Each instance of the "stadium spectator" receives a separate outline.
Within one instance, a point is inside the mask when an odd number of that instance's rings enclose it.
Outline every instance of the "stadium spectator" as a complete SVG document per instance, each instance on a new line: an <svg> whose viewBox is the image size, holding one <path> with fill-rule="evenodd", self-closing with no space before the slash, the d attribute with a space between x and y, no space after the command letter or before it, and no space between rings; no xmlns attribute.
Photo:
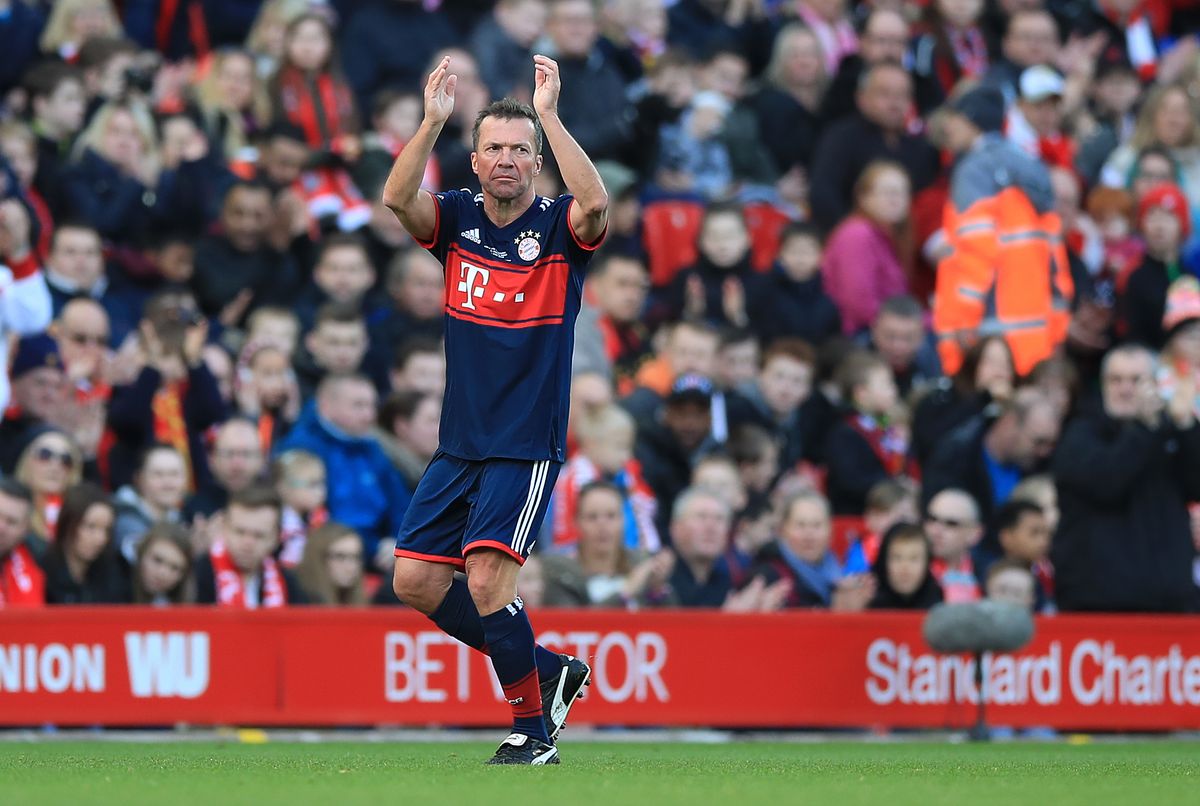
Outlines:
<svg viewBox="0 0 1200 806"><path fill-rule="evenodd" d="M717 388L727 392L745 388L756 380L761 363L761 355L760 342L753 332L745 328L729 328L722 331L720 335L714 381ZM714 434L716 431L716 423L714 423Z"/></svg>
<svg viewBox="0 0 1200 806"><path fill-rule="evenodd" d="M1001 91L1005 106L1014 102L1018 96L1018 82L1023 69L1034 66L1053 63L1060 43L1057 26L1052 16L1040 6L1017 8L1007 17L1001 45L1001 57L993 61L982 81L983 85Z"/></svg>
<svg viewBox="0 0 1200 806"><path fill-rule="evenodd" d="M200 484L186 502L184 508L184 519L189 522L196 521L198 529L205 524L199 518L206 519L224 508L230 496L248 488L262 477L266 462L265 453L255 424L242 418L233 418L216 427L209 442L207 461L212 477Z"/></svg>
<svg viewBox="0 0 1200 806"><path fill-rule="evenodd" d="M276 443L282 439L298 419L301 407L301 395L298 382L287 352L275 341L249 339L245 344L239 356L233 382L237 413L256 423L266 452L270 453Z"/></svg>
<svg viewBox="0 0 1200 806"><path fill-rule="evenodd" d="M868 69L859 83L855 98L857 112L827 127L813 154L811 184L812 215L815 222L827 230L832 228L850 212L855 199L854 188L866 166L876 160L894 161L902 165L908 176L911 192L917 192L931 184L938 171L938 154L927 141L908 132L907 119L913 100L912 77L898 64L883 62Z"/></svg>
<svg viewBox="0 0 1200 806"><path fill-rule="evenodd" d="M37 138L37 170L33 183L34 187L53 212L64 209L65 201L61 175L74 136L82 129L87 103L82 76L77 68L57 62L43 62L32 68L23 78L22 85L29 95L30 126Z"/></svg>
<svg viewBox="0 0 1200 806"><path fill-rule="evenodd" d="M819 420L812 414L815 403L812 394L814 381L816 357L812 349L807 343L793 339L782 339L772 344L763 355L762 365L754 384L729 397L728 406L730 422L734 428L747 424L754 424L766 428L781 448L780 467L791 467L803 457L820 453Z"/></svg>
<svg viewBox="0 0 1200 806"><path fill-rule="evenodd" d="M1035 65L1022 71L1018 84L1018 99L1009 109L1005 124L1005 134L1010 141L1032 158L1043 162L1049 168L1073 169L1076 149L1074 141L1063 132L1064 112L1063 105L1064 79L1055 69L1046 65Z"/></svg>
<svg viewBox="0 0 1200 806"><path fill-rule="evenodd" d="M195 99L199 107L206 133L214 149L229 162L245 162L252 157L250 150L254 139L267 125L271 119L271 107L267 89L257 74L253 55L244 49L224 48L213 53L211 64L196 85Z"/></svg>
<svg viewBox="0 0 1200 806"><path fill-rule="evenodd" d="M1186 502L1200 497L1200 428L1196 421L1194 379L1181 378L1171 401L1164 403L1154 382L1155 356L1143 348L1129 346L1116 348L1105 357L1101 375L1103 411L1070 422L1053 465L1062 514L1052 550L1057 601L1062 611L1186 611L1192 606L1196 592L1190 575L1194 553Z"/></svg>
<svg viewBox="0 0 1200 806"><path fill-rule="evenodd" d="M990 59L987 42L980 24L984 3L979 0L960 2L953 0L936 0L925 7L920 33L912 42L912 71L926 81L932 80L943 97L949 95L960 80L980 80L988 70Z"/></svg>
<svg viewBox="0 0 1200 806"><path fill-rule="evenodd" d="M399 251L389 264L386 276L386 289L391 305L371 323L369 334L370 348L366 359L372 375L377 381L385 378L394 352L400 350L405 342L416 337L441 339L444 326L444 280L441 265L423 249L412 247Z"/></svg>
<svg viewBox="0 0 1200 806"><path fill-rule="evenodd" d="M888 365L880 357L867 353L850 355L838 370L845 410L843 416L828 433L823 448L827 469L826 490L833 512L838 515L861 515L864 511L866 496L873 485L888 478L915 477L920 473L910 457L908 435L895 424L898 401L897 389Z"/></svg>
<svg viewBox="0 0 1200 806"><path fill-rule="evenodd" d="M970 420L952 431L936 449L922 469L923 497L928 502L937 492L950 487L960 487L968 491L980 507L980 519L986 522L996 508L1010 497L1012 490L1021 479L1041 469L1054 452L1059 436L1063 414L1051 399L1037 389L1020 389L992 418L988 413Z"/></svg>
<svg viewBox="0 0 1200 806"><path fill-rule="evenodd" d="M323 304L332 303L356 309L369 324L376 318L374 301L369 292L376 284L376 274L364 242L354 234L335 233L325 238L320 244L316 263L313 269L312 280L298 295L295 308L299 316L302 329L306 331L312 328L318 310Z"/></svg>
<svg viewBox="0 0 1200 806"><path fill-rule="evenodd" d="M823 286L838 307L844 334L853 335L869 327L885 300L906 293L908 288L907 274L913 258L909 220L911 197L909 181L903 167L895 163L875 161L866 166L855 183L853 212L839 223L827 240L821 263Z"/></svg>
<svg viewBox="0 0 1200 806"><path fill-rule="evenodd" d="M911 295L900 295L883 300L868 332L858 335L857 344L878 353L890 367L901 395L905 397L915 390L942 377L942 369L936 349L929 343L925 322L926 315L919 302Z"/></svg>
<svg viewBox="0 0 1200 806"><path fill-rule="evenodd" d="M1145 243L1145 257L1129 277L1122 302L1123 314L1129 339L1156 350L1163 347L1166 335L1163 326L1168 287L1181 276L1182 247L1188 236L1191 223L1188 202L1179 187L1172 183L1163 183L1146 192L1138 205L1138 229Z"/></svg>
<svg viewBox="0 0 1200 806"><path fill-rule="evenodd" d="M1000 560L990 566L986 580L986 598L990 600L1011 603L1031 611L1035 611L1036 597L1036 581L1026 565L1018 561Z"/></svg>
<svg viewBox="0 0 1200 806"><path fill-rule="evenodd" d="M425 469L438 450L442 401L440 396L417 390L405 390L391 395L379 410L377 435L381 445L396 469L401 474L406 489L413 491Z"/></svg>
<svg viewBox="0 0 1200 806"><path fill-rule="evenodd" d="M117 438L108 455L109 483L118 487L130 481L134 462L139 452L155 442L165 442L173 446L188 460L188 489L195 489L207 482L209 471L203 449L203 437L207 429L226 418L226 408L215 379L201 356L208 333L208 323L197 311L195 299L185 290L165 288L148 300L139 330L142 366L130 383L114 387L108 415L108 426Z"/></svg>
<svg viewBox="0 0 1200 806"><path fill-rule="evenodd" d="M132 566L135 562L144 536L157 522L179 523L187 490L187 469L183 456L172 446L158 442L146 448L135 465L131 483L120 487L113 498L116 515L113 532L114 544L119 552Z"/></svg>
<svg viewBox="0 0 1200 806"><path fill-rule="evenodd" d="M668 326L655 357L644 362L635 375L635 387L621 403L641 425L653 422L657 417L676 380L683 375L693 375L710 380L715 377L716 357L720 339L716 331L705 323L684 320Z"/></svg>
<svg viewBox="0 0 1200 806"><path fill-rule="evenodd" d="M38 57L39 37L46 23L45 10L38 6L21 3L8 2L4 6L4 20L0 28L0 51L6 54L5 62L0 69L0 92L6 94L17 85L22 74Z"/></svg>
<svg viewBox="0 0 1200 806"><path fill-rule="evenodd" d="M932 572L932 552L929 539L919 525L908 523L896 523L884 533L878 557L872 568L876 591L869 604L869 609L904 610L926 610L943 601L942 591Z"/></svg>
<svg viewBox="0 0 1200 806"><path fill-rule="evenodd" d="M38 153L35 135L27 125L19 121L0 122L0 155L11 170L22 197L27 206L31 221L30 248L39 262L43 262L49 250L49 240L54 228L53 216L45 200L33 185L37 170ZM31 227L36 221L36 231Z"/></svg>
<svg viewBox="0 0 1200 806"><path fill-rule="evenodd" d="M274 492L267 487L251 486L234 493L226 506L215 538L207 551L196 559L194 569L197 603L233 609L270 609L308 603L303 589L290 571L280 566L272 555L278 546L281 504Z"/></svg>
<svg viewBox="0 0 1200 806"><path fill-rule="evenodd" d="M713 203L705 209L697 242L698 258L695 264L677 274L667 292L672 319L701 320L716 326L746 327L749 323L747 308L748 298L755 294L758 276L750 264L750 237L741 207L731 203Z"/></svg>
<svg viewBox="0 0 1200 806"><path fill-rule="evenodd" d="M789 607L818 608L849 612L864 610L877 591L871 574L844 574L837 559L830 550L832 531L832 515L829 503L820 493L810 491L795 494L781 503L778 537L760 551L750 572L750 579L760 579L770 587L786 582L788 592L783 603Z"/></svg>
<svg viewBox="0 0 1200 806"><path fill-rule="evenodd" d="M291 20L285 33L282 61L270 84L273 120L285 120L302 129L309 147L322 154L331 154L355 161L361 152L357 112L351 90L342 78L334 46L332 26L325 16L315 13L307 13Z"/></svg>
<svg viewBox="0 0 1200 806"><path fill-rule="evenodd" d="M76 401L81 404L97 403L102 409L112 395L109 383L111 354L108 348L110 341L110 320L103 306L87 297L74 299L64 305L55 321L51 323L48 332L55 340L69 383L73 388Z"/></svg>
<svg viewBox="0 0 1200 806"><path fill-rule="evenodd" d="M735 530L739 519L749 503L749 496L738 469L737 465L731 457L721 452L712 452L700 458L694 466L689 484L689 488L701 490L718 496L726 505L734 518Z"/></svg>
<svg viewBox="0 0 1200 806"><path fill-rule="evenodd" d="M548 15L546 0L499 0L489 16L483 17L473 30L470 41L470 50L478 57L480 71L493 98L512 96L527 102L531 100L533 88L529 76L528 66L531 62L534 44L544 31Z"/></svg>
<svg viewBox="0 0 1200 806"><path fill-rule="evenodd" d="M45 576L27 541L30 530L30 519L33 509L32 497L26 488L11 479L0 478L0 610L15 608L39 607L45 603Z"/></svg>
<svg viewBox="0 0 1200 806"><path fill-rule="evenodd" d="M140 300L134 295L117 289L106 275L102 241L98 232L86 223L69 221L63 221L54 231L45 267L46 282L53 304L54 315L59 316L67 303L73 299L81 298L94 300L103 307L114 331L110 334L111 344L119 344L137 324Z"/></svg>
<svg viewBox="0 0 1200 806"><path fill-rule="evenodd" d="M395 393L415 391L441 398L446 385L446 362L445 351L440 339L416 336L399 345L395 353L392 366L389 373L389 385Z"/></svg>
<svg viewBox="0 0 1200 806"><path fill-rule="evenodd" d="M86 482L70 487L63 497L56 538L49 549L45 563L47 604L69 605L114 604L129 603L132 594L126 566L112 543L115 514L112 502L99 486Z"/></svg>
<svg viewBox="0 0 1200 806"><path fill-rule="evenodd" d="M961 156L951 176L951 198L943 224L947 240L947 255L938 266L933 320L944 370L957 373L965 350L985 331L1000 331L1008 339L1018 374L1026 374L1037 362L1051 355L1065 337L1074 290L1046 168L1003 139L999 132L1003 119L1003 100L996 90L980 86L956 98L945 123L949 148Z"/></svg>
<svg viewBox="0 0 1200 806"><path fill-rule="evenodd" d="M195 599L192 552L187 529L180 524L161 522L151 526L138 545L131 573L132 603L160 607L172 605L191 604Z"/></svg>
<svg viewBox="0 0 1200 806"><path fill-rule="evenodd" d="M846 574L866 572L875 564L879 556L883 535L897 523L916 523L920 521L917 484L908 478L888 478L876 483L867 493L863 515L863 531L847 549L843 569Z"/></svg>
<svg viewBox="0 0 1200 806"><path fill-rule="evenodd" d="M0 310L0 364L5 368L0 371L0 407L8 407L10 392L7 367L9 335L30 336L43 330L49 325L51 317L51 303L44 278L32 249L29 213L15 198L0 201L0 300L3 304Z"/></svg>
<svg viewBox="0 0 1200 806"><path fill-rule="evenodd" d="M745 54L731 48L720 48L713 51L699 67L696 76L698 89L716 93L731 105L719 135L729 155L734 182L767 187L775 183L777 170L760 133L757 116L747 100L749 86L750 64Z"/></svg>
<svg viewBox="0 0 1200 806"><path fill-rule="evenodd" d="M749 305L750 327L766 345L780 338L799 338L816 345L841 330L838 307L826 292L821 275L822 261L822 244L818 231L809 224L797 223L788 225L781 234L778 256L768 275L759 283Z"/></svg>
<svg viewBox="0 0 1200 806"><path fill-rule="evenodd" d="M817 36L804 25L793 23L784 27L776 37L762 85L750 102L756 114L761 135L779 173L785 176L791 175L806 181L821 129L819 111L826 93L829 76L824 64L824 54Z"/></svg>
<svg viewBox="0 0 1200 806"><path fill-rule="evenodd" d="M361 606L367 603L363 577L363 544L361 538L350 528L335 522L328 522L316 528L309 536L304 546L303 557L296 570L296 576L310 604L332 606Z"/></svg>
<svg viewBox="0 0 1200 806"><path fill-rule="evenodd" d="M926 507L924 521L925 531L930 540L933 556L931 571L941 587L946 601L953 603L974 601L980 598L980 586L972 553L983 535L983 525L977 500L965 489L945 488L932 497Z"/></svg>
<svg viewBox="0 0 1200 806"><path fill-rule="evenodd" d="M21 450L33 430L45 426L58 418L61 413L64 395L65 377L56 343L45 334L28 336L18 341L11 365L12 387L12 398L4 413L4 418L0 426L0 470L8 474L13 473Z"/></svg>
<svg viewBox="0 0 1200 806"><path fill-rule="evenodd" d="M1089 94L1089 103L1085 112L1084 121L1091 120L1094 126L1091 132L1082 136L1075 166L1083 180L1091 187L1099 182L1104 161L1134 132L1136 106L1142 91L1141 81L1133 67L1124 56L1107 50L1101 56ZM1124 187L1125 183L1121 182L1118 187Z"/></svg>
<svg viewBox="0 0 1200 806"><path fill-rule="evenodd" d="M321 458L326 467L330 518L353 529L361 536L367 564L382 571L390 568L392 556L390 538L396 535L411 497L398 473L371 432L375 421L376 395L373 385L362 375L329 375L317 389L316 406L306 412L281 446L282 450L303 449Z"/></svg>
<svg viewBox="0 0 1200 806"><path fill-rule="evenodd" d="M304 339L305 352L296 358L295 363L301 395L309 401L321 382L327 375L355 373L361 369L369 347L366 322L360 312L352 306L331 302L324 305L318 310L314 326Z"/></svg>
<svg viewBox="0 0 1200 806"><path fill-rule="evenodd" d="M1014 389L1016 378L1011 352L1006 341L1001 336L988 336L975 343L964 355L962 365L953 378L942 378L920 398L915 407L913 418L913 454L919 464L924 464L947 435L957 427L982 413L991 403L1002 403L1010 398Z"/></svg>
<svg viewBox="0 0 1200 806"><path fill-rule="evenodd" d="M328 480L325 466L321 458L307 451L293 449L282 452L271 464L271 482L282 503L280 519L280 546L274 555L285 568L295 568L302 562L309 535L329 520L327 501Z"/></svg>
<svg viewBox="0 0 1200 806"><path fill-rule="evenodd" d="M691 466L710 440L712 421L711 409L713 390L712 382L698 375L683 375L676 381L662 409L661 417L653 422L639 424L634 454L641 467L646 481L659 503L659 524L661 529L664 513L670 512L677 495L686 487L691 474Z"/></svg>
<svg viewBox="0 0 1200 806"><path fill-rule="evenodd" d="M616 253L609 253L597 257L590 268L587 286L595 306L596 318L595 326L600 332L604 341L605 355L612 370L617 393L624 396L632 391L636 373L640 366L651 354L648 330L642 319L649 289L649 280L646 267L639 258ZM583 311L576 328L586 327Z"/></svg>
<svg viewBox="0 0 1200 806"><path fill-rule="evenodd" d="M1014 497L996 512L993 521L992 528L996 535L1002 554L1001 559L1017 561L1029 568L1037 583L1035 587L1035 610L1040 613L1054 613L1054 570L1048 558L1051 550L1052 533L1047 517L1036 503ZM988 569L982 568L979 573L986 578Z"/></svg>
<svg viewBox="0 0 1200 806"><path fill-rule="evenodd" d="M673 604L673 592L667 583L674 569L675 555L669 551L661 551L653 555L629 546L625 536L626 493L608 480L592 480L578 490L573 513L576 539L565 554L554 553L542 555L541 560L545 577L545 604L549 606L572 607L619 607L631 609L648 606L663 606Z"/></svg>
<svg viewBox="0 0 1200 806"><path fill-rule="evenodd" d="M791 4L794 15L814 32L821 44L827 72L833 76L845 59L858 52L859 45L858 37L852 21L850 4L842 0L831 2L811 2L811 0L797 0Z"/></svg>
<svg viewBox="0 0 1200 806"><path fill-rule="evenodd" d="M53 542L56 534L56 526L63 503L63 497L68 488L79 483L82 477L82 456L78 447L67 434L51 426L42 425L35 427L25 434L16 453L18 457L13 477L29 489L33 497L34 508L31 518L31 534L45 545Z"/></svg>

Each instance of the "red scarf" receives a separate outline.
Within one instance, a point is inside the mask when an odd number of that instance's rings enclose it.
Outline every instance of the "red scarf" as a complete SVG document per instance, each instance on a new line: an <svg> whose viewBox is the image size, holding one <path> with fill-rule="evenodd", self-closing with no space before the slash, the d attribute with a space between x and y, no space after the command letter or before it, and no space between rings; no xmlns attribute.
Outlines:
<svg viewBox="0 0 1200 806"><path fill-rule="evenodd" d="M222 541L216 540L209 552L215 578L217 606L251 609L246 599L242 571L235 566ZM275 560L268 556L263 562L261 587L258 607L263 609L283 607L287 605L287 589L283 576Z"/></svg>
<svg viewBox="0 0 1200 806"><path fill-rule="evenodd" d="M909 455L907 441L895 429L883 426L875 419L863 414L852 414L847 417L847 423L866 441L889 475L893 477L904 475L914 479L919 479L919 469Z"/></svg>
<svg viewBox="0 0 1200 806"><path fill-rule="evenodd" d="M5 558L0 559L0 610L9 607L31 607L43 605L45 601L45 576L34 560L27 547L18 544Z"/></svg>
<svg viewBox="0 0 1200 806"><path fill-rule="evenodd" d="M312 148L329 149L343 136L354 133L351 128L351 121L354 113L353 98L347 85L328 72L322 72L312 80L302 71L293 67L285 67L280 70L278 84L279 97L288 119L304 131L308 143Z"/></svg>

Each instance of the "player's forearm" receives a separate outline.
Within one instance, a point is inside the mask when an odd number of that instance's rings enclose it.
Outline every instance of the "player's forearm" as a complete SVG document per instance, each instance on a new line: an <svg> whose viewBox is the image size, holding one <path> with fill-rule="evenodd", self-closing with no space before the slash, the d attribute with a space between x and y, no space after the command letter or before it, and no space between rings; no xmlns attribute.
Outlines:
<svg viewBox="0 0 1200 806"><path fill-rule="evenodd" d="M399 215L411 210L419 198L420 186L425 173L426 166L444 124L425 120L411 140L405 145L396 160L385 183L382 198L383 203Z"/></svg>
<svg viewBox="0 0 1200 806"><path fill-rule="evenodd" d="M584 213L590 216L601 216L607 211L609 200L602 181L593 163L555 114L541 117L544 134L556 160L564 184Z"/></svg>

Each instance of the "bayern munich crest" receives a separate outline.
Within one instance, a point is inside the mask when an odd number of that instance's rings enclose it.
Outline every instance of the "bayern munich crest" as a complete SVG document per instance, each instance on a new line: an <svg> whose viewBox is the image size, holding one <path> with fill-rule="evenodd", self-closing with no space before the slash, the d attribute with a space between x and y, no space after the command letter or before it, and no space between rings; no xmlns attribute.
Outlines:
<svg viewBox="0 0 1200 806"><path fill-rule="evenodd" d="M525 261L531 261L535 259L540 255L541 249L540 241L536 240L540 237L540 233L532 231L527 231L521 233L515 241L517 245L517 253L520 258Z"/></svg>

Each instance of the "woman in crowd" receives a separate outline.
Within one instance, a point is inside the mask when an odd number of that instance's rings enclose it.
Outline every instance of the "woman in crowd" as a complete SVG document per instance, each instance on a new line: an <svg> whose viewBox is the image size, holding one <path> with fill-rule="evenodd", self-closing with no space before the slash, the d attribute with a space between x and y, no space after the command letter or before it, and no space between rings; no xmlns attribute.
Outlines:
<svg viewBox="0 0 1200 806"><path fill-rule="evenodd" d="M908 273L913 258L910 220L911 190L907 174L900 164L877 160L865 168L854 188L855 210L834 229L827 241L823 258L822 273L825 291L834 301L841 313L843 332L849 336L870 327L884 299L908 293Z"/></svg>
<svg viewBox="0 0 1200 806"><path fill-rule="evenodd" d="M20 453L16 466L15 477L31 491L35 503L31 519L31 531L35 537L47 543L54 542L63 502L63 496L69 487L78 483L82 477L83 460L80 450L67 434L51 427L42 427L33 432L26 446Z"/></svg>
<svg viewBox="0 0 1200 806"><path fill-rule="evenodd" d="M269 123L271 112L270 103L264 83L257 75L254 56L246 50L231 48L216 52L207 72L196 87L196 94L212 144L229 161L253 160L255 155L249 152L252 138Z"/></svg>
<svg viewBox="0 0 1200 806"><path fill-rule="evenodd" d="M138 546L133 566L132 587L134 603L162 606L193 603L195 596L192 574L192 552L187 529L180 524L164 522L158 522L147 531Z"/></svg>
<svg viewBox="0 0 1200 806"><path fill-rule="evenodd" d="M188 471L183 456L171 445L159 443L152 445L143 452L136 463L131 483L121 487L113 497L117 514L113 540L122 556L132 564L140 553L140 543L149 529L159 522L177 523L180 519L182 506L188 489Z"/></svg>
<svg viewBox="0 0 1200 806"><path fill-rule="evenodd" d="M797 171L804 175L809 165L820 133L819 111L829 79L820 42L810 29L800 24L792 24L785 27L776 38L762 88L752 101L762 139L781 174Z"/></svg>
<svg viewBox="0 0 1200 806"><path fill-rule="evenodd" d="M313 604L347 606L360 606L367 603L363 582L363 551L362 540L352 528L333 522L327 522L309 534L305 545L303 557L297 569L299 582Z"/></svg>
<svg viewBox="0 0 1200 806"><path fill-rule="evenodd" d="M900 523L893 526L885 533L878 557L872 568L876 583L876 592L869 605L869 609L906 610L926 610L943 601L943 594L931 571L932 549L928 538L920 526L909 523Z"/></svg>
<svg viewBox="0 0 1200 806"><path fill-rule="evenodd" d="M69 488L64 497L57 537L48 555L45 568L47 603L73 605L127 603L131 597L127 568L114 549L112 538L115 519L115 510L111 501L101 488L88 481Z"/></svg>
<svg viewBox="0 0 1200 806"><path fill-rule="evenodd" d="M328 21L318 14L310 13L294 19L288 26L285 39L282 64L270 85L270 97L275 105L273 116L274 120L287 120L302 130L310 147L342 156L353 162L362 148L358 138L359 126L352 92L341 75L337 63L332 30Z"/></svg>
<svg viewBox="0 0 1200 806"><path fill-rule="evenodd" d="M70 63L75 61L83 44L90 39L101 37L119 37L123 34L119 18L110 0L58 0L50 5L52 10L39 42L42 52L49 56L57 56Z"/></svg>
<svg viewBox="0 0 1200 806"><path fill-rule="evenodd" d="M1154 146L1162 146L1175 161L1179 177L1167 177L1165 181L1178 181L1193 208L1200 206L1200 122L1200 109L1184 87L1175 84L1161 85L1149 93L1139 113L1135 130L1128 143L1119 147L1111 154L1102 171L1101 180L1104 184L1116 187L1125 187L1135 172L1135 167L1142 150Z"/></svg>

